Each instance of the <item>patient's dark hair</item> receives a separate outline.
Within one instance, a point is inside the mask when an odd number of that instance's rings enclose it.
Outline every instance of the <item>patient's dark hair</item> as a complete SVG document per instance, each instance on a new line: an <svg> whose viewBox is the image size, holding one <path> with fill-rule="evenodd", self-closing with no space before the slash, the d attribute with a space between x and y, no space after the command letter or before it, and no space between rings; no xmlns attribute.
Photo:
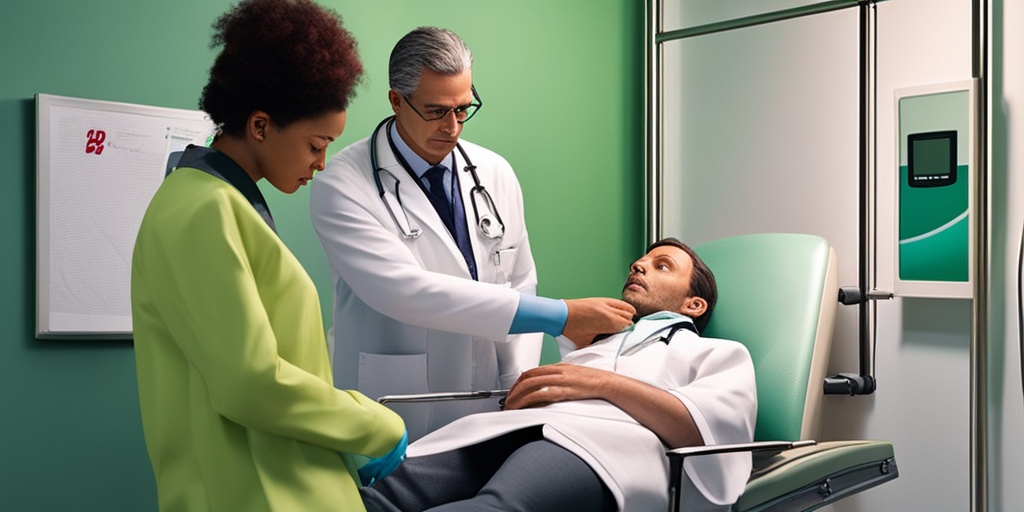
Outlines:
<svg viewBox="0 0 1024 512"><path fill-rule="evenodd" d="M266 112L274 123L282 127L297 121L345 110L363 73L355 39L342 25L340 17L332 10L322 7L310 0L244 0L215 20L211 48L223 47L209 72L209 79L198 104L226 134L241 135L250 115L256 111Z"/></svg>
<svg viewBox="0 0 1024 512"><path fill-rule="evenodd" d="M707 303L707 310L699 317L693 320L699 331L703 331L716 305L718 294L716 281L713 273L693 249L676 238L668 237L651 244L648 248L647 253L659 246L671 246L679 248L689 255L693 263L693 270L690 282L689 295L703 298Z"/></svg>

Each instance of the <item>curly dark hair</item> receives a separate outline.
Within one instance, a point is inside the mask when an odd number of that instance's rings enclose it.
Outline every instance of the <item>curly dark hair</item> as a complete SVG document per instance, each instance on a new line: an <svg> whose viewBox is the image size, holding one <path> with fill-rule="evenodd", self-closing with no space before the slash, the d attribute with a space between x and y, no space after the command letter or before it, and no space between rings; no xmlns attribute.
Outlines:
<svg viewBox="0 0 1024 512"><path fill-rule="evenodd" d="M269 114L274 123L283 127L295 121L316 117L324 113L345 111L362 76L363 67L358 55L356 40L344 27L338 14L309 0L244 0L214 21L211 48L224 46L210 70L209 82L204 88L199 105L225 133L240 135L251 112L260 110Z"/></svg>

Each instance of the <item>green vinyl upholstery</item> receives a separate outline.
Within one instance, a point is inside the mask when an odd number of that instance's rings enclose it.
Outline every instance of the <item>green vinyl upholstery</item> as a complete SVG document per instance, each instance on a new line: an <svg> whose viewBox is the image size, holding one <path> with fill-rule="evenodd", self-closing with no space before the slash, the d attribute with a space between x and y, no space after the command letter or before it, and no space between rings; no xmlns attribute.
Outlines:
<svg viewBox="0 0 1024 512"><path fill-rule="evenodd" d="M744 343L751 355L756 371L758 406L755 440L794 440L815 438L818 433L823 382L827 366L837 302L838 284L833 250L823 238L807 234L768 233L736 236L713 241L694 247L697 253L713 271L718 285L719 301L702 336L734 340Z"/></svg>
<svg viewBox="0 0 1024 512"><path fill-rule="evenodd" d="M744 512L789 510L798 511L812 510L896 478L898 473L895 461L893 445L885 441L863 440L821 442L811 446L794 448L776 453L754 453L754 469L744 493L733 507L734 511Z"/></svg>

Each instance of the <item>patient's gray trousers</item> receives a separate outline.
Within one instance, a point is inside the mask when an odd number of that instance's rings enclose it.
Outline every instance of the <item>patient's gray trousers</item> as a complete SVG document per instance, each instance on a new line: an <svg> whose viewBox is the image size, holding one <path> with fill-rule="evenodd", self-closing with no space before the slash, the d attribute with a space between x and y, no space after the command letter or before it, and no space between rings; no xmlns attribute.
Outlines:
<svg viewBox="0 0 1024 512"><path fill-rule="evenodd" d="M463 511L482 512L486 511L563 512L568 510L613 511L617 509L613 495L585 462L569 451L543 438L538 427L510 433L498 438L453 451L408 459L392 474L370 487L363 488L361 493L368 512Z"/></svg>

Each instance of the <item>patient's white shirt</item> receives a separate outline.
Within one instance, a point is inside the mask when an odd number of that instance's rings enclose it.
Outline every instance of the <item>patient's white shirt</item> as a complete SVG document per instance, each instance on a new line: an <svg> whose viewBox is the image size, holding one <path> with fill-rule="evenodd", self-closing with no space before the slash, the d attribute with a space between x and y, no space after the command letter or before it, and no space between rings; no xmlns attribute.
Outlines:
<svg viewBox="0 0 1024 512"><path fill-rule="evenodd" d="M476 414L459 419L410 445L408 457L428 455L478 443L528 426L543 425L544 437L571 451L589 464L615 496L621 511L663 510L667 509L668 467L666 448L655 434L616 407L601 399L557 403L538 408ZM599 368L630 376L673 393L687 407L707 445L750 442L753 437L756 414L756 394L753 366L746 348L734 341L700 337L689 330L679 328L668 344L659 342L648 343L635 353L623 354L623 338L630 333L621 333L566 355L563 362ZM742 493L751 471L751 458L748 452L687 458L684 464L683 511L727 509ZM642 318L635 329L652 330Z"/></svg>

